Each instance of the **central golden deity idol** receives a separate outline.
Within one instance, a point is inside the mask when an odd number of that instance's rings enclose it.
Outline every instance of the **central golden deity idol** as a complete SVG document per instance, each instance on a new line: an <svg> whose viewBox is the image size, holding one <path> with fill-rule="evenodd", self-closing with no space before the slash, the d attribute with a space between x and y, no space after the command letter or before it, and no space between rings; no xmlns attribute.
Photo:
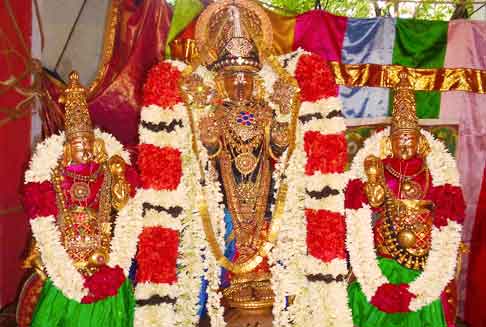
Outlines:
<svg viewBox="0 0 486 327"><path fill-rule="evenodd" d="M288 147L288 124L274 121L272 110L264 99L262 85L256 74L262 68L259 51L254 39L250 38L250 30L246 26L251 23L251 17L245 17L238 7L230 5L211 17L207 28L210 34L215 36L216 59L207 66L216 73L218 96L221 100L213 112L199 121L200 138L207 151L212 167L221 179L233 229L229 238L235 242L236 253L233 262L235 266L244 265L256 256L265 242L270 220L270 209L269 196L271 191L272 159L277 159ZM241 272L236 269L229 271L229 285L223 292L225 302L230 308L259 309L272 307L274 295L270 283L270 274L266 257L258 266L250 271ZM198 28L206 23L203 18L199 22ZM287 104L293 100L288 97Z"/></svg>

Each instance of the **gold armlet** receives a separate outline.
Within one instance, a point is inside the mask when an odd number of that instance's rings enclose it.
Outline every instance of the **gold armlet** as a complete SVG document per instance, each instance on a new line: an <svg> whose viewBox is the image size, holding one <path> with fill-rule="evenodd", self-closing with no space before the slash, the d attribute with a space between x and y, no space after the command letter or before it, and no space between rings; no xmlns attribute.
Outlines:
<svg viewBox="0 0 486 327"><path fill-rule="evenodd" d="M116 155L109 159L109 167L111 174L113 178L113 183L111 187L112 203L112 207L117 210L119 210L125 206L128 201L130 192L130 184L127 183L125 178L126 164L124 160L120 156Z"/></svg>
<svg viewBox="0 0 486 327"><path fill-rule="evenodd" d="M222 144L220 139L218 137L218 147L215 153L213 154L209 154L208 152L208 159L211 160L216 158L217 157L218 157L222 150Z"/></svg>

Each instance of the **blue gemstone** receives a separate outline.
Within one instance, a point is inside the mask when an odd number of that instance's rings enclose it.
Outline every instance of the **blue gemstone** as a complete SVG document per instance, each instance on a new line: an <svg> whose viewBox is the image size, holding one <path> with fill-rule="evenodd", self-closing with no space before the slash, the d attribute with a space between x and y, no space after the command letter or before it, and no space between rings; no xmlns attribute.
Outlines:
<svg viewBox="0 0 486 327"><path fill-rule="evenodd" d="M243 122L242 121L242 119L238 118L237 121L239 123Z"/></svg>
<svg viewBox="0 0 486 327"><path fill-rule="evenodd" d="M241 110L240 114L243 115L246 113L242 111Z"/></svg>
<svg viewBox="0 0 486 327"><path fill-rule="evenodd" d="M253 119L254 115L255 114L250 113L250 117L252 117Z"/></svg>
<svg viewBox="0 0 486 327"><path fill-rule="evenodd" d="M247 121L246 124L248 126L252 125L251 124L251 122Z"/></svg>
<svg viewBox="0 0 486 327"><path fill-rule="evenodd" d="M249 118L249 117L245 115L246 116L243 116L244 121L245 120L248 120Z"/></svg>

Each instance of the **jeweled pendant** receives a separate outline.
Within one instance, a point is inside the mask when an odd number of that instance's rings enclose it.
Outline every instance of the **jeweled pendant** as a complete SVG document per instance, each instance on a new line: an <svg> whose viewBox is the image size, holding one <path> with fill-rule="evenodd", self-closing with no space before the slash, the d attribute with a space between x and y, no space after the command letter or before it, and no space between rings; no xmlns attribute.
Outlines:
<svg viewBox="0 0 486 327"><path fill-rule="evenodd" d="M250 152L246 152L238 155L235 159L235 164L237 169L241 174L246 175L250 174L255 168L258 162L257 158L251 153Z"/></svg>
<svg viewBox="0 0 486 327"><path fill-rule="evenodd" d="M73 199L77 201L85 201L90 195L90 189L88 184L84 182L80 182L76 181L77 182L74 182L70 189L70 193Z"/></svg>
<svg viewBox="0 0 486 327"><path fill-rule="evenodd" d="M402 187L403 193L407 199L417 199L422 197L423 195L422 186L421 188L420 184L414 181L408 180L410 181L407 181L403 182Z"/></svg>

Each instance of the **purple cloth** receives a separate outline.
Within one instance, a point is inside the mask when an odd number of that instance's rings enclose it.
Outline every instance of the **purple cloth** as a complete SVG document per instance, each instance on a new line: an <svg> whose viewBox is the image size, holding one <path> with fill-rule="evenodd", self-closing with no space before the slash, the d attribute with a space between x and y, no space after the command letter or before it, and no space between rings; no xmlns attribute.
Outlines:
<svg viewBox="0 0 486 327"><path fill-rule="evenodd" d="M321 10L313 10L298 16L296 20L294 39L294 50L300 47L306 50L315 53L330 61L341 61L341 54L345 31L346 33L347 17L336 16Z"/></svg>
<svg viewBox="0 0 486 327"><path fill-rule="evenodd" d="M444 120L459 121L459 135L457 161L461 177L461 181L467 206L466 213L466 219L464 224L463 239L466 244L470 244L478 199L480 191L484 165L486 160L486 95L463 92L446 92L442 94L440 118ZM458 68L463 67L482 69L486 69L486 22L460 20L456 20L449 23L447 48L444 67ZM467 255L463 257L462 273L460 277L458 290L459 294L459 307L464 308L468 260Z"/></svg>

